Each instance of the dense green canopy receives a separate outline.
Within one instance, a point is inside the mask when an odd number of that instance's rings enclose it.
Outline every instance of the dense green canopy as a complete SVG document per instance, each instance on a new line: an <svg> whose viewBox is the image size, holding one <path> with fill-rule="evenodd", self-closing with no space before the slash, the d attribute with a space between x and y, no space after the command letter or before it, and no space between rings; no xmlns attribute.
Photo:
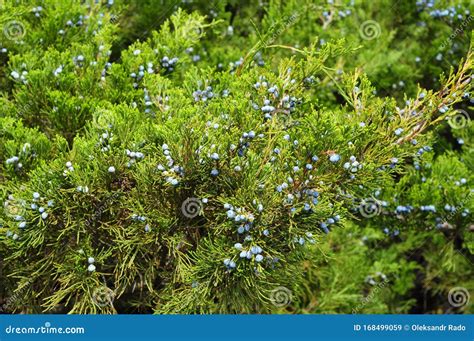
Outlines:
<svg viewBox="0 0 474 341"><path fill-rule="evenodd" d="M26 1L6 0L0 10L1 35L0 52L0 264L0 310L10 313L406 313L472 312L473 268L473 126L469 119L474 105L471 42L474 5L469 1L408 1L386 0L355 4L351 1L192 1Z"/></svg>

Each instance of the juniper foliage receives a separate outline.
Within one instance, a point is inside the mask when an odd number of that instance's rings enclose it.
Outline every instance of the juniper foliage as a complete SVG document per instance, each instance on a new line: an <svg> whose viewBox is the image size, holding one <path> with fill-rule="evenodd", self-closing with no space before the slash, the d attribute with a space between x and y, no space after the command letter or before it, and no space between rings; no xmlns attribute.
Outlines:
<svg viewBox="0 0 474 341"><path fill-rule="evenodd" d="M350 3L270 2L265 8L244 2L197 3L156 10L156 1L109 4L73 1L72 5L52 0L37 2L7 1L1 13L0 22L20 21L25 34L2 37L2 111L0 115L0 192L4 208L0 215L1 297L18 297L7 302L8 312L129 313L246 313L411 312L419 306L416 290L426 290L436 301L433 311L450 309L440 298L454 285L472 289L472 169L471 124L459 128L453 118L472 109L472 43L457 35L447 64L415 61L414 56L427 50L427 36L436 35L426 55L434 55L460 21L440 22L421 5L415 12L394 0L356 6ZM382 32L376 42L362 38L358 26L369 18L377 18ZM405 15L399 32L389 31L399 20L394 16L376 17L379 6L397 6ZM279 304L281 290L291 304ZM98 303L98 294L105 292L109 299ZM414 29L420 17L427 25Z"/></svg>

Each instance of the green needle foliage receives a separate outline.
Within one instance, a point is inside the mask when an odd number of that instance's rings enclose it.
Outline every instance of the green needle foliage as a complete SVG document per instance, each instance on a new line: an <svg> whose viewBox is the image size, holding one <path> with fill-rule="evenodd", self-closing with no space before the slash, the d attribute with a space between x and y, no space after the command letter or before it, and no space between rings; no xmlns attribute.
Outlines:
<svg viewBox="0 0 474 341"><path fill-rule="evenodd" d="M407 15L399 33L390 31L400 18L380 20L382 35L377 46L364 46L357 29L344 39L338 38L377 12L376 7L361 8L349 3L270 2L266 7L244 2L196 3L179 7L172 4L157 11L155 1L112 3L48 0L37 2L6 1L0 19L9 28L14 17L21 31L4 30L1 71L0 154L0 196L4 207L0 214L0 301L7 312L128 313L359 313L414 312L421 305L420 290L434 297L424 311L452 310L441 299L453 286L472 290L472 177L472 129L467 112L471 109L473 56L470 42L462 39L445 67L426 61L422 69L402 58L401 49L411 58L429 43L418 40L441 25L449 36L449 26L427 16L428 28L410 32L417 19ZM404 86L390 87L400 77L406 77ZM387 76L387 65L394 65L391 74Z"/></svg>

